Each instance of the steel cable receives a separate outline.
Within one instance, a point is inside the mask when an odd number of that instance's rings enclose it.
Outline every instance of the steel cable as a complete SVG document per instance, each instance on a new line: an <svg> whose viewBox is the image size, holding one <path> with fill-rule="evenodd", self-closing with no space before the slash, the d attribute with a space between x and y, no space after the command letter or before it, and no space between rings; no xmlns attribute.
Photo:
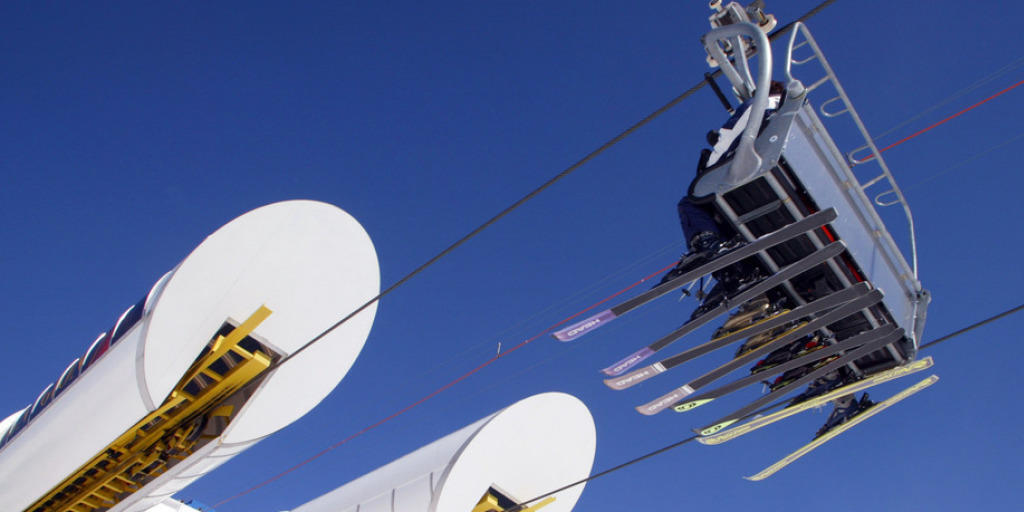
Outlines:
<svg viewBox="0 0 1024 512"><path fill-rule="evenodd" d="M468 233L422 264L374 297L327 328L294 351L269 366L266 371L270 372L284 364L384 297L392 292L504 217L622 140L671 109L707 85L708 80L704 78L676 97L643 118L557 174ZM399 416L423 403L493 363L502 356L519 349L548 331L540 334L498 354L482 364L408 406L334 444L308 459L257 485L214 504L214 508L239 498L280 478L341 445ZM806 21L837 0L826 0L796 20L785 25L768 36L773 40L791 30L795 23ZM710 74L712 78L722 75L721 69ZM559 325L576 316L572 316L555 325ZM617 294L604 300L609 300Z"/></svg>

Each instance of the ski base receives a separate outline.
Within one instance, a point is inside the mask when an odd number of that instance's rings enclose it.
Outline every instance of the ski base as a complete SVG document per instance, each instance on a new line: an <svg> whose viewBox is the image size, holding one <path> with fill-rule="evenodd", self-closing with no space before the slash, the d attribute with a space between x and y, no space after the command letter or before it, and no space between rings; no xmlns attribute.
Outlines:
<svg viewBox="0 0 1024 512"><path fill-rule="evenodd" d="M743 478L752 481L760 481L772 475L825 443L898 402L932 385L938 380L938 376L932 375L925 379L882 402L876 404L844 423L836 427L797 450L755 475Z"/></svg>
<svg viewBox="0 0 1024 512"><path fill-rule="evenodd" d="M866 378L804 401L768 415L761 416L743 424L715 434L698 438L697 441L706 445L717 445L731 440L806 410L819 406L837 398L864 390L932 367L934 363L930 356L906 365L877 373Z"/></svg>

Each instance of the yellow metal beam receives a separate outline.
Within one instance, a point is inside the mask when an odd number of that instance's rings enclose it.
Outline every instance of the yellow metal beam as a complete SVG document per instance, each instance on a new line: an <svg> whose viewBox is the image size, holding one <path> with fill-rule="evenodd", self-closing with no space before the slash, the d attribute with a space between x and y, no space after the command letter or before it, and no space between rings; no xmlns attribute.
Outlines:
<svg viewBox="0 0 1024 512"><path fill-rule="evenodd" d="M252 353L237 345L272 313L262 305L253 315L225 336L218 336L211 344L211 349L192 365L162 405L137 423L87 463L31 506L29 510L44 512L92 512L97 509L107 509L164 472L178 460L185 460L198 442L194 432L199 426L197 418L218 416L230 419L234 408L221 402L264 372L271 365L271 357L260 352ZM209 369L230 351L238 355L229 362L237 362L222 375ZM200 374L206 375L210 382L193 395L184 390Z"/></svg>
<svg viewBox="0 0 1024 512"><path fill-rule="evenodd" d="M472 512L489 512L502 510L498 503L498 498L487 492L477 505L472 510Z"/></svg>
<svg viewBox="0 0 1024 512"><path fill-rule="evenodd" d="M534 512L554 502L557 499L554 497L548 497L536 504L523 510L522 512Z"/></svg>
<svg viewBox="0 0 1024 512"><path fill-rule="evenodd" d="M216 340L211 348L211 353L206 357L213 357L215 361L235 347L271 314L271 310L262 304L252 315L241 324L233 330L226 336L220 337ZM192 380L198 372L206 368L195 368L194 370L186 374L186 377L182 380L186 383Z"/></svg>

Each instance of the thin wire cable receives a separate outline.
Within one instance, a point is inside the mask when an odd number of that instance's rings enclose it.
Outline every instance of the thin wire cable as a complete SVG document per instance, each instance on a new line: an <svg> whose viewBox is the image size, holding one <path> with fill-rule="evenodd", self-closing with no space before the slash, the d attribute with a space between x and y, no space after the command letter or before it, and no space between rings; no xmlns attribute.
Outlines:
<svg viewBox="0 0 1024 512"><path fill-rule="evenodd" d="M615 279L634 272L638 268L645 266L674 248L678 248L682 242L676 241L662 247L651 253L638 259L631 263L612 272L569 295L556 301L539 311L503 330L498 334L467 348L444 361L436 364L430 369L405 380L415 380L415 378L422 378L435 372L442 367L476 352L485 353L495 353L494 345L508 337L512 337L510 333L517 330L525 330L538 319L552 316L559 308L568 308L570 304L577 302L588 296L592 296Z"/></svg>
<svg viewBox="0 0 1024 512"><path fill-rule="evenodd" d="M688 438L678 441L605 470L520 503L505 512L521 512L525 506L576 486L583 484L600 477L625 468L636 463L661 454L677 447L691 442L701 436L695 435ZM1024 309L1024 303L1018 306L936 339L922 345L918 350L923 350L939 343L959 336L972 330L1020 311ZM741 422L746 419L755 416L789 402L789 399L784 399L753 412L736 421Z"/></svg>
<svg viewBox="0 0 1024 512"><path fill-rule="evenodd" d="M549 333L556 328L609 301L653 278L662 274L679 262L674 262L618 291L552 325L544 330L512 347L496 354L483 363L474 368L403 408L339 441L308 458L258 484L230 497L216 503L210 508L215 508L248 494L280 479L360 436L376 428L420 405L482 370L500 359Z"/></svg>
<svg viewBox="0 0 1024 512"><path fill-rule="evenodd" d="M626 468L632 465L673 450L696 439L700 435L693 435L684 439L672 443L636 458L557 488L548 493L525 501L511 508L506 512L519 512L527 505L560 493L565 490ZM663 269L587 308L564 319L533 338L528 339L504 352L497 355L472 371L446 385L407 408L366 429L374 428L396 416L403 413L442 391L452 386L489 365L507 352L511 352L540 337L581 314L614 297L623 293L669 268L669 265ZM1024 309L1024 304L989 317L980 322L938 338L922 345L918 350L924 350L937 344L967 333ZM912 138L920 135L940 125L965 114L980 105L1023 84L1023 80L994 94L945 119L882 148L881 153ZM777 408L787 400L781 400L740 419L739 421L761 414L765 411ZM360 431L332 446L309 460L320 457L351 438L362 433ZM296 469L307 462L303 462L278 476L266 481L267 483ZM794 25L790 24L772 35L778 34ZM213 505L216 507L234 498ZM830 3L836 0L832 0L825 3Z"/></svg>
<svg viewBox="0 0 1024 512"><path fill-rule="evenodd" d="M628 128L553 177L479 226L403 277L398 281L328 328L287 356L281 359L268 370L278 367L299 354L318 341L420 273L522 205L576 170L605 151L680 103L707 84L702 80L681 94Z"/></svg>
<svg viewBox="0 0 1024 512"><path fill-rule="evenodd" d="M682 440L674 442L666 446L660 447L656 450L611 468L606 469L599 473L595 473L587 477L562 486L531 500L527 500L505 511L506 512L521 512L524 506L557 494L568 488L570 488L614 472L619 470L624 469L637 463L665 453L697 438L700 435L692 435Z"/></svg>
<svg viewBox="0 0 1024 512"><path fill-rule="evenodd" d="M633 133L674 107L708 84L707 79L703 79L688 89L597 148L494 216L428 260L358 308L335 323L288 355L280 359L269 367L268 371L280 366L306 349L411 279L519 207ZM796 20L785 25L768 36L769 40L774 40L792 29L795 23L806 21L837 0L826 0ZM722 74L721 69L716 69L710 76L714 78Z"/></svg>
<svg viewBox="0 0 1024 512"><path fill-rule="evenodd" d="M997 320L1015 313L1024 310L1024 304L1020 305L998 314L961 329L924 344L919 347L919 351L964 334L972 330Z"/></svg>
<svg viewBox="0 0 1024 512"><path fill-rule="evenodd" d="M705 78L580 159L455 242L350 313L346 315L291 353L270 365L266 371L272 371L298 355L348 321L371 306L456 249L519 207L599 155L694 94L708 83ZM410 405L338 442L310 458L251 488L214 504L212 508L225 504L266 485L292 472L349 441L416 407L486 367L501 357L517 350L558 326L640 284L656 274L651 275L550 327L545 331L509 349L499 353L484 363ZM785 25L768 36L769 40L773 40L791 30L795 23L806 21L837 0L826 0L793 22ZM718 68L710 75L714 78L722 74ZM664 272L670 267L666 267L658 273Z"/></svg>
<svg viewBox="0 0 1024 512"><path fill-rule="evenodd" d="M903 188L906 190L920 186L976 160L993 152L1003 148L1023 138L1024 138L1024 131L999 143L989 147L967 158L949 166L922 179Z"/></svg>
<svg viewBox="0 0 1024 512"><path fill-rule="evenodd" d="M990 74L985 76L966 87L954 93L940 101L924 109L912 116L873 137L872 140L877 141L925 116L930 113L1006 74L1024 65L1024 55L1016 60Z"/></svg>
<svg viewBox="0 0 1024 512"><path fill-rule="evenodd" d="M1024 85L1024 80L1022 80L978 102L920 130L889 145L879 149L879 154L904 143L943 124L956 118L1022 85Z"/></svg>

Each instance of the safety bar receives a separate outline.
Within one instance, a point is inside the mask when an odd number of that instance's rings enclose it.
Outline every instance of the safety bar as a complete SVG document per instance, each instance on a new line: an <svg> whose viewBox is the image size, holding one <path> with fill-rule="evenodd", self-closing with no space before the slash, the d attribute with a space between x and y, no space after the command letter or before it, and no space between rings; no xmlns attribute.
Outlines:
<svg viewBox="0 0 1024 512"><path fill-rule="evenodd" d="M723 26L712 30L702 37L702 43L707 51L717 63L743 100L750 99L749 118L729 170L727 181L733 183L741 183L760 170L762 159L755 151L754 146L767 106L771 79L772 59L770 45L766 35L754 24L746 22ZM756 84L751 76L743 36L750 38L754 44L754 49L759 56L757 79ZM731 45L733 62L726 54L721 45L725 41Z"/></svg>

